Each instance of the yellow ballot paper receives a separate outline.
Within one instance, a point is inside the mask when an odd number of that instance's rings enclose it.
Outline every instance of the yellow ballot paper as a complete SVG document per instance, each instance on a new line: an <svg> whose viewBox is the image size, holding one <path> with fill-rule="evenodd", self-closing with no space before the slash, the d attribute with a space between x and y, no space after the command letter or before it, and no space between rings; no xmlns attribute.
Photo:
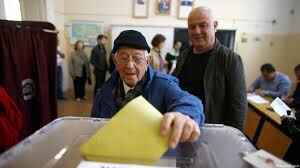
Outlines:
<svg viewBox="0 0 300 168"><path fill-rule="evenodd" d="M168 137L164 137L160 135L160 124L163 117L161 113L146 100L141 95L131 101L116 114L106 125L101 128L84 144L80 148L81 153L87 160L91 160L105 162L130 163L153 164L160 159L161 156L165 153L168 148Z"/></svg>

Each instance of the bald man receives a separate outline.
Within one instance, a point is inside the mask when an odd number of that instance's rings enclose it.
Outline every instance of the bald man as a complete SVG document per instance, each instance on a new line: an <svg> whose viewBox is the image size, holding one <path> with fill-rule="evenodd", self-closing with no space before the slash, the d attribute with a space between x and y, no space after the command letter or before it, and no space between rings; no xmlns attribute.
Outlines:
<svg viewBox="0 0 300 168"><path fill-rule="evenodd" d="M174 74L180 81L180 87L201 99L205 107L206 121L208 123L217 123L229 125L237 128L241 130L243 129L245 114L247 108L246 91L243 63L240 56L224 46L216 39L215 34L218 24L214 17L212 12L209 8L203 7L199 7L192 10L188 18L188 33L192 46L181 53L178 59Z"/></svg>

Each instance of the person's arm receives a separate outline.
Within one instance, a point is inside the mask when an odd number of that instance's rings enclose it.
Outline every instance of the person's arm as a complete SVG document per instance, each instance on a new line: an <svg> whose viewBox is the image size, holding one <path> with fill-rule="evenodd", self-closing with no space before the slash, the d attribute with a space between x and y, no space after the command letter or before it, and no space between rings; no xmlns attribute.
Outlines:
<svg viewBox="0 0 300 168"><path fill-rule="evenodd" d="M74 78L75 76L75 72L74 57L74 53L71 53L69 65L69 71L71 78Z"/></svg>
<svg viewBox="0 0 300 168"><path fill-rule="evenodd" d="M281 98L283 96L287 96L288 94L288 92L291 86L291 82L288 78L284 77L283 80L282 78L279 84L278 89L279 90L275 91L263 90L262 93L267 96L270 96L274 98L278 97Z"/></svg>
<svg viewBox="0 0 300 168"><path fill-rule="evenodd" d="M183 56L184 58L184 53L185 55L187 51L183 51L177 58L176 61L177 59L175 66L175 68L172 74L173 75L177 77L179 76L179 73L180 69L182 66L184 60Z"/></svg>
<svg viewBox="0 0 300 168"><path fill-rule="evenodd" d="M255 90L260 88L260 84L261 80L259 76L251 85L248 89L247 91L250 92L254 92Z"/></svg>
<svg viewBox="0 0 300 168"><path fill-rule="evenodd" d="M57 52L60 57L60 58L64 59L65 58L65 54L59 50L57 50Z"/></svg>
<svg viewBox="0 0 300 168"><path fill-rule="evenodd" d="M203 111L203 105L199 99L180 89L176 82L169 82L165 88L164 101L167 107L166 106L167 113L164 114L163 120L161 124L161 134L166 135L170 134L169 147L175 148L179 142L191 142L195 141L199 138L200 134L200 130L199 126L203 126L205 118Z"/></svg>
<svg viewBox="0 0 300 168"><path fill-rule="evenodd" d="M90 61L90 62L94 67L96 63L96 57L95 48L93 48L91 52Z"/></svg>
<svg viewBox="0 0 300 168"><path fill-rule="evenodd" d="M241 130L243 130L244 125L245 115L247 108L246 86L245 81L244 69L241 57L238 55L235 56L232 56L230 62L229 60L229 65L227 73L226 84L227 91L225 99L227 99L228 104L226 105L230 108L227 109L230 111L227 111L228 115L226 116L228 123L223 123L225 124L233 126Z"/></svg>
<svg viewBox="0 0 300 168"><path fill-rule="evenodd" d="M173 63L170 71L169 74L173 74L174 71L176 67L177 62L176 61L175 59Z"/></svg>
<svg viewBox="0 0 300 168"><path fill-rule="evenodd" d="M202 102L196 97L181 89L176 82L170 81L166 90L166 94L165 95L164 100L166 103L167 107L166 111L176 111L188 116L197 122L200 126L204 124L205 116L204 118L203 107Z"/></svg>
<svg viewBox="0 0 300 168"><path fill-rule="evenodd" d="M85 63L87 76L89 79L91 76L91 69L90 64L88 58L88 57L85 53L84 55L86 59Z"/></svg>

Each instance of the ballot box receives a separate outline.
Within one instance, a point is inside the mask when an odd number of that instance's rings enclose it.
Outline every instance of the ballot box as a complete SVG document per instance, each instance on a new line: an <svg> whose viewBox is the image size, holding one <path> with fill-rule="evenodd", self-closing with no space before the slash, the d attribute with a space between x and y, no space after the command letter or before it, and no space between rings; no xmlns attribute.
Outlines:
<svg viewBox="0 0 300 168"><path fill-rule="evenodd" d="M0 155L0 168L17 168L22 167L27 168L76 168L84 159L81 155L79 150L80 146L84 143L100 128L109 121L105 119L78 117L63 117L55 120L42 128L6 152ZM245 168L252 167L242 160L241 155L242 153L253 152L257 150L240 131L234 128L222 125L206 124L201 131L201 137L197 142L191 143L185 143L179 144L176 150L167 152L154 166L171 167L196 168L206 167L204 168Z"/></svg>

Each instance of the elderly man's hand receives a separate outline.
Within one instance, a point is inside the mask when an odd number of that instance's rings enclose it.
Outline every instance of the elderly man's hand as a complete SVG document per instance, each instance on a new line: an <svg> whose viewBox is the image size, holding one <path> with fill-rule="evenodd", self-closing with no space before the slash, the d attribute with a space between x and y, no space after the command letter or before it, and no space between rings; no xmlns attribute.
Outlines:
<svg viewBox="0 0 300 168"><path fill-rule="evenodd" d="M164 136L170 135L169 144L170 148L175 148L179 142L191 142L195 141L199 138L200 134L200 129L197 123L188 116L185 115L178 112L169 112L165 114L161 123L160 133Z"/></svg>

